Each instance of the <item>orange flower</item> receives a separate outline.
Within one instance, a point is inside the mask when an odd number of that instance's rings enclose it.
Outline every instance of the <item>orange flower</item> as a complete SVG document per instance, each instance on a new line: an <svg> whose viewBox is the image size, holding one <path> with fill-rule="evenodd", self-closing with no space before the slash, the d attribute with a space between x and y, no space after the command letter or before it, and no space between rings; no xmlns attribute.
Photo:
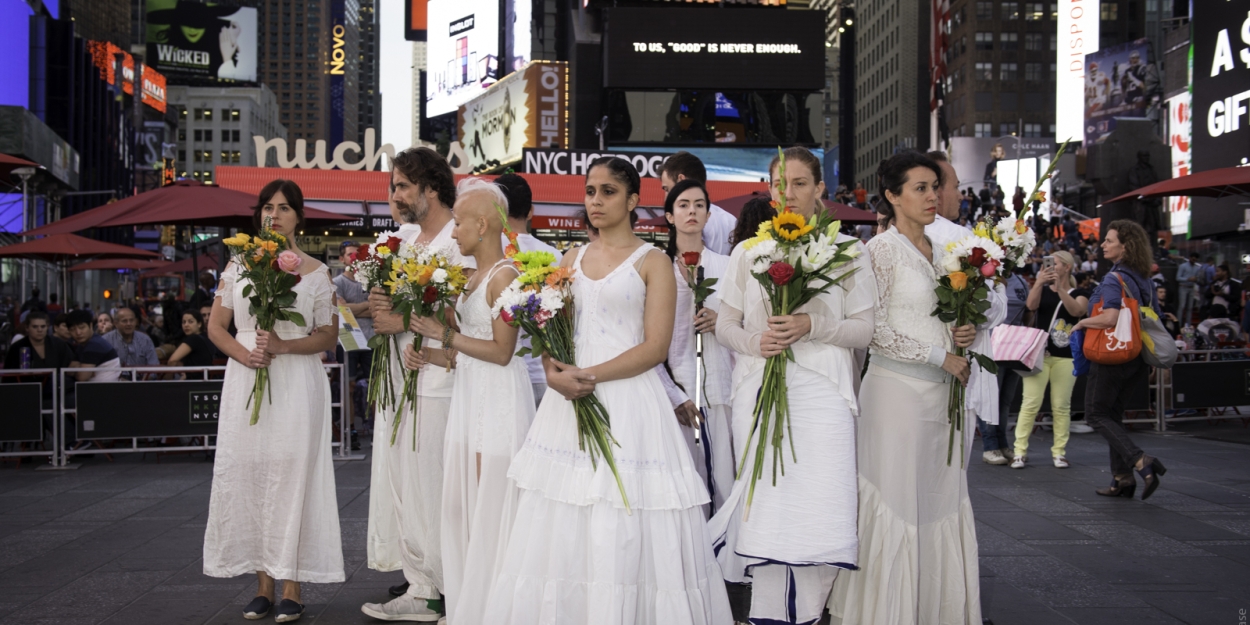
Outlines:
<svg viewBox="0 0 1250 625"><path fill-rule="evenodd" d="M434 272L434 267L426 266L421 272L418 276L417 281L419 285L423 286L427 285L431 278Z"/></svg>
<svg viewBox="0 0 1250 625"><path fill-rule="evenodd" d="M262 249L266 252L271 253L276 253L278 249L278 245L277 242L270 240L263 240L258 242L258 249Z"/></svg>
<svg viewBox="0 0 1250 625"><path fill-rule="evenodd" d="M568 267L561 267L547 275L546 281L546 286L554 288L559 288L563 282L571 279L573 273Z"/></svg>
<svg viewBox="0 0 1250 625"><path fill-rule="evenodd" d="M1035 201L1040 202L1046 202L1046 192L1042 191L1038 191L1035 195Z"/></svg>
<svg viewBox="0 0 1250 625"><path fill-rule="evenodd" d="M948 276L952 290L957 291L962 291L967 287L968 275L960 270L955 272L951 272Z"/></svg>
<svg viewBox="0 0 1250 625"><path fill-rule="evenodd" d="M1025 234L1028 230L1028 226L1024 220L1017 220L1015 224L1015 230L1017 234L1021 235Z"/></svg>
<svg viewBox="0 0 1250 625"><path fill-rule="evenodd" d="M774 200L770 200L769 204L773 209L777 210L781 210L782 206L781 205L778 201Z"/></svg>
<svg viewBox="0 0 1250 625"><path fill-rule="evenodd" d="M515 243L509 243L505 248L504 252L506 257L511 258L515 256L519 251Z"/></svg>

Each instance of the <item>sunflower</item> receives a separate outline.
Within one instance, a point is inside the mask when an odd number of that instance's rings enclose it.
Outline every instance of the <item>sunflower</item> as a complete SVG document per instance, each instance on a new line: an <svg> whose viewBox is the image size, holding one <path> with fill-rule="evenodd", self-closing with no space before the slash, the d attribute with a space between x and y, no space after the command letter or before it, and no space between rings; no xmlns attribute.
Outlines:
<svg viewBox="0 0 1250 625"><path fill-rule="evenodd" d="M772 219L773 230L783 239L790 241L794 241L812 231L814 227L810 225L799 215L790 211L784 211Z"/></svg>

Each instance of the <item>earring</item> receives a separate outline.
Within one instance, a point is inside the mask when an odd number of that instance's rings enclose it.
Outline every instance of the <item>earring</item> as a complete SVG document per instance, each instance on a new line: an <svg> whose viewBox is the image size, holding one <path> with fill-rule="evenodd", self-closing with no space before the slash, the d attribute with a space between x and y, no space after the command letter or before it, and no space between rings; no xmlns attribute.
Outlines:
<svg viewBox="0 0 1250 625"><path fill-rule="evenodd" d="M479 242L482 242L483 241L483 237L479 236Z"/></svg>

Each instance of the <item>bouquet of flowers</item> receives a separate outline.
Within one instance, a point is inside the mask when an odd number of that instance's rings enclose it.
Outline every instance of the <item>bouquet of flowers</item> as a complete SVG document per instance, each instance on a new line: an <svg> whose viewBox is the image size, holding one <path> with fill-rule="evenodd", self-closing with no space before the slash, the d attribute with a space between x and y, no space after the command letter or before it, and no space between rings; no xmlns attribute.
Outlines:
<svg viewBox="0 0 1250 625"><path fill-rule="evenodd" d="M560 362L575 363L574 328L574 302L572 292L573 270L555 267L555 256L547 251L518 252L513 258L522 274L500 294L494 309L506 323L522 329L531 337L531 348L520 349L518 356L530 353L537 357L547 353ZM605 459L617 482L627 513L631 513L628 499L615 462L612 445L620 446L611 434L609 414L596 396L592 394L573 401L579 437L579 448L590 456L592 466L596 467L600 455Z"/></svg>
<svg viewBox="0 0 1250 625"><path fill-rule="evenodd" d="M296 298L293 288L301 281L298 269L302 261L298 254L290 249L286 237L272 230L272 218L266 217L261 231L255 238L242 233L223 240L241 269L241 277L248 281L241 294L249 300L249 313L255 317L258 329L272 332L277 321L289 321L298 325L305 323L303 316L293 310ZM252 395L248 402L252 409L250 424L255 425L259 419L261 402L269 388L269 372L267 367L257 370Z"/></svg>
<svg viewBox="0 0 1250 625"><path fill-rule="evenodd" d="M839 284L856 271L847 267L859 253L853 248L858 239L835 242L841 225L822 210L806 220L785 205L785 159L779 148L780 202L772 202L779 214L761 225L755 237L743 242L746 258L751 264L751 274L762 286L769 300L773 317L789 315L812 299ZM766 444L773 447L773 482L775 486L778 468L784 476L783 439L790 434L786 374L787 363L795 358L788 347L784 353L767 358L763 381L755 406L751 437L760 432L744 515L748 519L756 483L762 475ZM739 468L739 476L745 468L745 454ZM793 461L797 462L792 440L790 444Z"/></svg>
<svg viewBox="0 0 1250 625"><path fill-rule="evenodd" d="M403 316L404 327L408 327L413 315L441 318L464 290L467 282L463 267L451 263L445 250L433 249L418 245L402 244L391 267L389 280L384 283L392 298L394 311ZM417 392L418 370L405 372L404 386L399 401L392 428L391 444L394 445L407 401L415 399ZM420 349L424 337L418 336L414 338L413 349Z"/></svg>
<svg viewBox="0 0 1250 625"><path fill-rule="evenodd" d="M395 256L401 246L401 241L394 232L384 232L378 238L375 244L361 246L349 266L354 273L355 278L364 288L367 293L376 287L384 287L390 275ZM368 345L372 352L372 361L367 396L369 402L379 408L388 408L396 403L391 378L390 359L392 344L395 340L393 336L379 333L370 338Z"/></svg>
<svg viewBox="0 0 1250 625"><path fill-rule="evenodd" d="M978 325L987 321L985 313L991 306L988 300L989 289L994 287L989 281L1001 278L1004 274L1004 261L1007 255L1002 247L989 237L985 224L979 224L974 233L947 245L942 268L948 273L940 278L936 290L938 304L932 315L957 327L969 324ZM966 388L957 378L952 378L948 402L948 420L950 424L947 462L949 467L956 433L963 431ZM955 348L958 356L972 356L983 369L997 374L997 366L991 357L973 352L965 352L965 348ZM965 437L958 435L962 452ZM961 452L961 467L964 456Z"/></svg>

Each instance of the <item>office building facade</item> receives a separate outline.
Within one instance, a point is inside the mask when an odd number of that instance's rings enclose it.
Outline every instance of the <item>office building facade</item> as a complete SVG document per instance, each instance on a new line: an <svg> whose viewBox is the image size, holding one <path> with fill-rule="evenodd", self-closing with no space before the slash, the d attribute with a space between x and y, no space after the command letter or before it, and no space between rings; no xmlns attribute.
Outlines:
<svg viewBox="0 0 1250 625"><path fill-rule="evenodd" d="M217 165L257 166L258 162L253 135L268 138L288 138L288 131L281 121L281 108L274 92L265 85L254 87L204 87L172 86L168 88L169 106L178 107L180 120L176 148L177 160L176 169L178 177L192 179L207 183L215 182L215 169Z"/></svg>

